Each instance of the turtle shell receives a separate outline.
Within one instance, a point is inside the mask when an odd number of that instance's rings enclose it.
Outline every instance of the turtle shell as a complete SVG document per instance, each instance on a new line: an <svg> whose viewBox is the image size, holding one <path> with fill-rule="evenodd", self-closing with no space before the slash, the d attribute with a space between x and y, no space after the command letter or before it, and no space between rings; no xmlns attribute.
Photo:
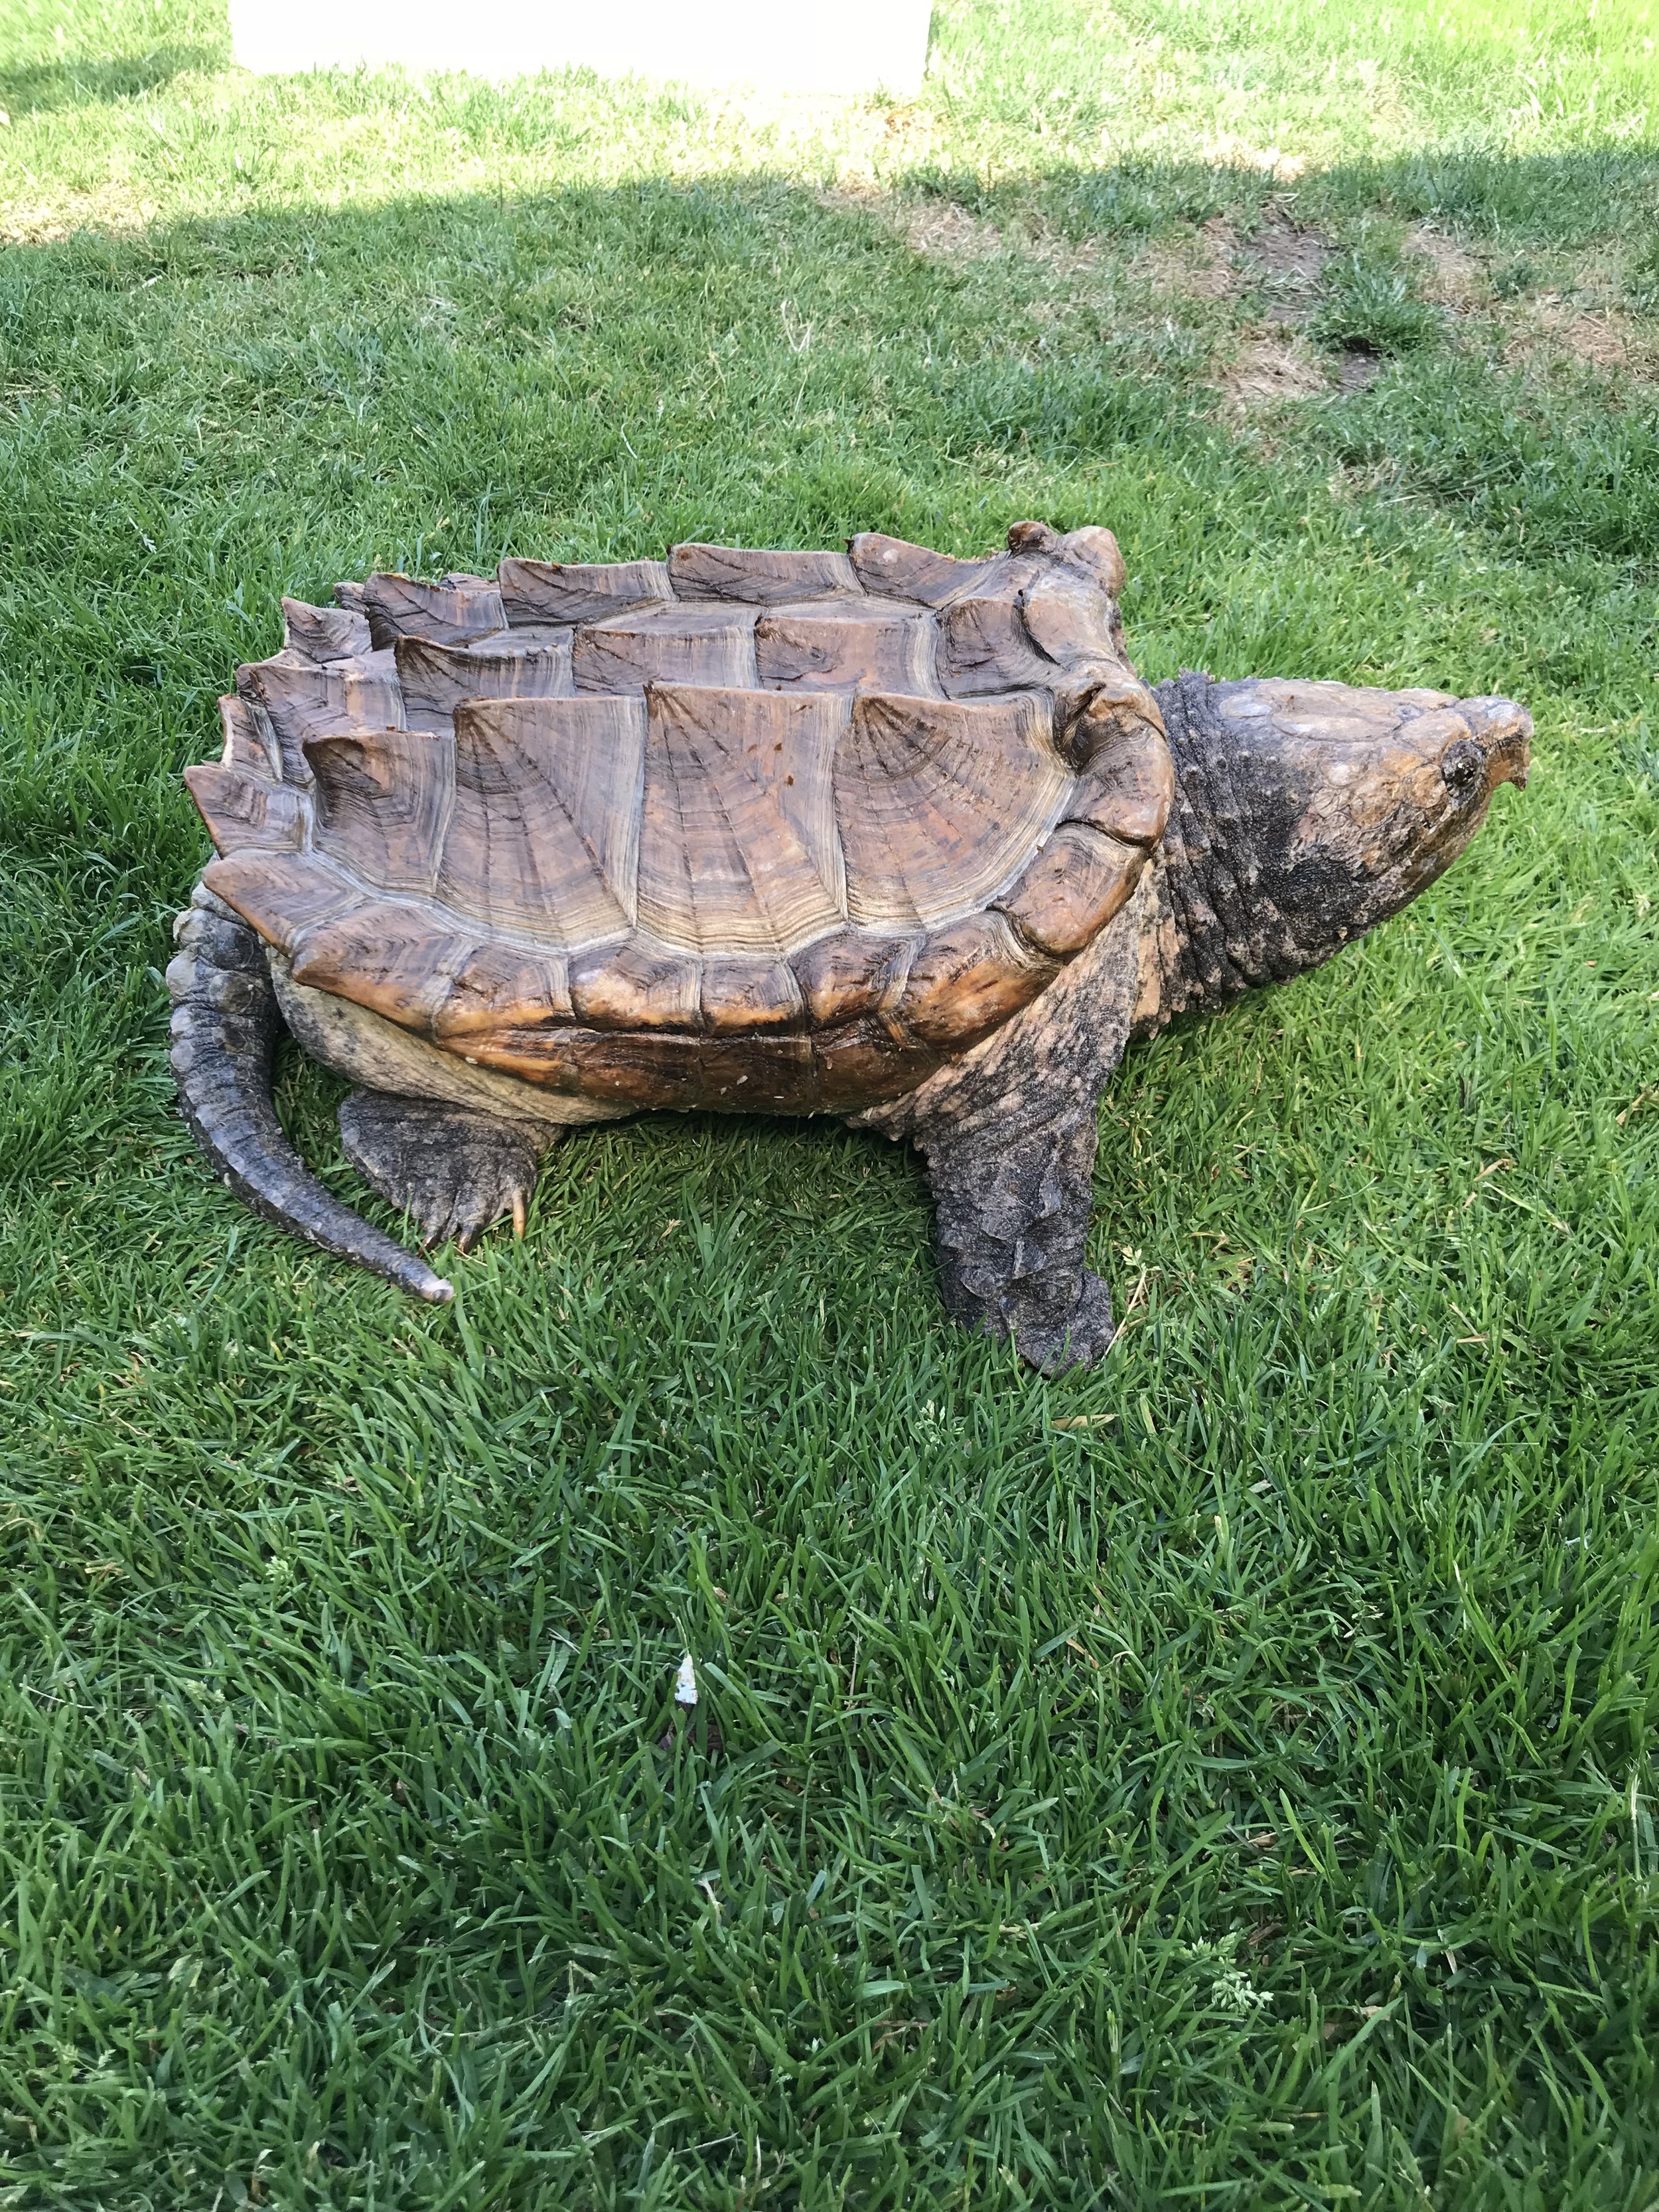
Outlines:
<svg viewBox="0 0 1659 2212"><path fill-rule="evenodd" d="M483 1066L563 1091L629 1104L847 1112L900 1095L1027 1005L1122 907L1165 825L1174 781L1157 703L1125 656L1117 607L1123 564L1109 532L1022 524L998 555L964 561L872 533L839 553L676 545L665 561L583 565L505 559L495 580L453 574L432 584L388 574L337 587L333 608L284 599L284 649L239 672L220 760L185 772L219 855L204 878L290 964L293 975Z"/></svg>

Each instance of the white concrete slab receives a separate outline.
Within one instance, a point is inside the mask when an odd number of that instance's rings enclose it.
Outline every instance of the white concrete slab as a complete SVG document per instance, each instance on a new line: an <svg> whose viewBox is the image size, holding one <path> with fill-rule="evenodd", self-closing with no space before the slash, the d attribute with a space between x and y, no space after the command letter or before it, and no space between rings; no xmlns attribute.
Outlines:
<svg viewBox="0 0 1659 2212"><path fill-rule="evenodd" d="M229 0L234 58L255 72L287 73L325 67L400 64L414 72L465 70L495 79L581 65L608 76L635 75L708 87L741 86L820 94L886 91L904 98L919 90L927 58L931 0L479 0L465 7L441 0Z"/></svg>

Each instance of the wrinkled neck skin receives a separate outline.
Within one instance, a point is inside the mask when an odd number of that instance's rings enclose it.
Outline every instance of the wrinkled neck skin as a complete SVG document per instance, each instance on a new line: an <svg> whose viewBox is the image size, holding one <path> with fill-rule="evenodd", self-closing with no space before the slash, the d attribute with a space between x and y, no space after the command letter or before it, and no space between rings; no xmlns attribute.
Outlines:
<svg viewBox="0 0 1659 2212"><path fill-rule="evenodd" d="M1256 854L1251 793L1237 789L1227 756L1227 732L1210 701L1208 678L1186 675L1158 687L1176 772L1175 798L1164 839L1153 863L1141 947L1141 975L1133 1034L1151 1035L1182 1012L1214 1010L1250 989L1288 979L1329 957L1340 944L1317 927L1304 934L1275 902Z"/></svg>
<svg viewBox="0 0 1659 2212"><path fill-rule="evenodd" d="M1525 782L1531 722L1510 700L1452 700L1447 694L1361 692L1331 684L1219 684L1190 672L1158 687L1176 773L1176 794L1164 841L1146 875L1133 1035L1152 1035L1181 1012L1215 1010L1248 990L1285 981L1316 966L1409 902L1455 859L1480 828L1498 781Z"/></svg>

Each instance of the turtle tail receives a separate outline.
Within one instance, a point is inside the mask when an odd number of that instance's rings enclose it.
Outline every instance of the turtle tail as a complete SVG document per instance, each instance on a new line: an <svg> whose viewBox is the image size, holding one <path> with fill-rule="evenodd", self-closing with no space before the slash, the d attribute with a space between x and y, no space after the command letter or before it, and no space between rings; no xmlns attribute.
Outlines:
<svg viewBox="0 0 1659 2212"><path fill-rule="evenodd" d="M453 1286L420 1259L333 1198L308 1171L280 1128L272 1098L272 1051L283 1025L261 943L255 932L221 900L200 884L173 927L179 951L166 975L173 1004L170 1055L183 1114L201 1147L225 1183L266 1219L340 1257L356 1262L426 1301L442 1304L453 1297Z"/></svg>

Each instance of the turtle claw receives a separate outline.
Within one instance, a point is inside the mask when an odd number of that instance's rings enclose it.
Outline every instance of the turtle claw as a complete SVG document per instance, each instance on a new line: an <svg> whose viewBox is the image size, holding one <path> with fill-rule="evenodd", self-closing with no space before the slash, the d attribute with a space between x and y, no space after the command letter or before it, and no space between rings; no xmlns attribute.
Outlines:
<svg viewBox="0 0 1659 2212"><path fill-rule="evenodd" d="M1108 1287L1099 1277L1085 1270L1074 1303L1058 1308L1053 1300L1021 1309L1012 1317L1009 1329L1017 1351L1027 1363L1050 1377L1091 1366L1106 1353L1115 1337Z"/></svg>
<svg viewBox="0 0 1659 2212"><path fill-rule="evenodd" d="M516 1237L523 1236L546 1136L543 1131L458 1108L414 1098L359 1091L341 1103L339 1120L344 1149L352 1164L388 1202L410 1216L418 1228L420 1243L428 1250L453 1238L461 1254L469 1254L487 1229L510 1215Z"/></svg>

